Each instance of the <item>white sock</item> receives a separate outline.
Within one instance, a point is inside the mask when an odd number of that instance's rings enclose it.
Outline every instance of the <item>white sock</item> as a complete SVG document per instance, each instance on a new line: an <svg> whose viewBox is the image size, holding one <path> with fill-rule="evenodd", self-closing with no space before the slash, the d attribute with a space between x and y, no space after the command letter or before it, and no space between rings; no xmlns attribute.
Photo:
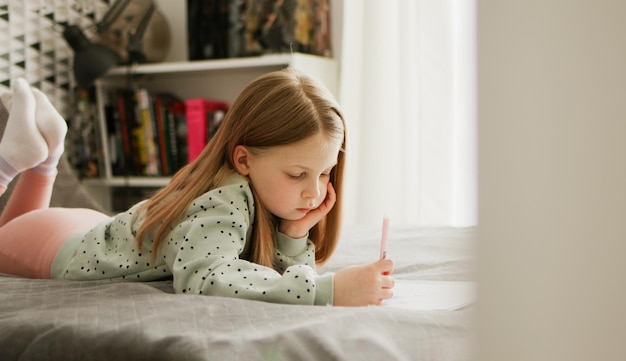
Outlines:
<svg viewBox="0 0 626 361"><path fill-rule="evenodd" d="M2 139L0 141L0 185L7 186L13 178L23 171L31 168L37 165L46 159L48 152L48 148L45 140L39 131L35 122L35 99L28 83L23 78L19 78L12 81L12 98L10 102L9 115Z"/></svg>
<svg viewBox="0 0 626 361"><path fill-rule="evenodd" d="M35 120L37 127L47 143L48 149L48 157L40 164L32 169L42 174L51 174L55 173L60 158L64 151L64 143L68 128L65 120L58 112L44 93L37 89L32 89L36 103Z"/></svg>

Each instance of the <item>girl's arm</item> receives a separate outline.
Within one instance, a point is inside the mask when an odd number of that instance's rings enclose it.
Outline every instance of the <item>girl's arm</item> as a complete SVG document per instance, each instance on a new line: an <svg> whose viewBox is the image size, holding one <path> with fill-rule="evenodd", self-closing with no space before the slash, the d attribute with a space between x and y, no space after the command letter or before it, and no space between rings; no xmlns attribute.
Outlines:
<svg viewBox="0 0 626 361"><path fill-rule="evenodd" d="M390 276L393 271L393 261L386 259L367 265L346 268L334 274L333 295L333 304L343 306L359 306L379 304L385 299L391 298L393 294L394 279ZM309 230L323 218L332 208L336 201L336 194L332 183L328 182L326 199L314 210L298 221L290 221L282 220L279 227L279 231L286 235L301 237L308 234Z"/></svg>
<svg viewBox="0 0 626 361"><path fill-rule="evenodd" d="M174 278L174 287L177 293L185 293L233 297L281 303L304 304L332 304L333 282L332 274L318 276L315 270L313 244L306 239L289 239L283 241L290 247L279 247L276 257L284 263L284 272L250 262L240 257L245 253L253 216L251 204L252 195L247 188L236 185L232 187L224 187L194 202L180 224L173 230L164 246L164 255Z"/></svg>

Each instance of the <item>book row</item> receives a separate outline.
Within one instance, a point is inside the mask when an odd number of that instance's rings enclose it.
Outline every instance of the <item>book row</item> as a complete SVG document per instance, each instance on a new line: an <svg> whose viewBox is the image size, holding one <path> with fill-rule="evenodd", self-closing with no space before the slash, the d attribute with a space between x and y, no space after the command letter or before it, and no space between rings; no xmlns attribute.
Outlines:
<svg viewBox="0 0 626 361"><path fill-rule="evenodd" d="M218 127L228 108L228 104L222 101L202 98L181 99L172 94L164 93L153 93L144 88L132 89L121 88L108 90L108 99L104 107L107 126L107 138L112 171L114 176L170 176L183 166L194 160L201 152Z"/></svg>
<svg viewBox="0 0 626 361"><path fill-rule="evenodd" d="M269 53L299 52L331 57L330 0L258 0L252 1L230 0L213 1L209 0L187 0L187 15L189 60L211 59L250 56Z"/></svg>

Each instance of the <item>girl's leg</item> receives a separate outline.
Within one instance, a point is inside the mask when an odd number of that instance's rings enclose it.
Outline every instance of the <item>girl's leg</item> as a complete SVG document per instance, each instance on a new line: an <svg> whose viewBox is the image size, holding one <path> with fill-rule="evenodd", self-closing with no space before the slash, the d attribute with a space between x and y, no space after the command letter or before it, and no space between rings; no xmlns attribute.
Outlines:
<svg viewBox="0 0 626 361"><path fill-rule="evenodd" d="M6 188L13 178L23 171L32 168L45 161L48 155L48 147L44 138L40 132L35 121L36 101L28 83L24 79L18 78L12 82L12 97L10 106L3 101L4 104L10 111L4 133L0 142L0 195L5 192Z"/></svg>
<svg viewBox="0 0 626 361"><path fill-rule="evenodd" d="M78 232L89 230L102 221L108 218L108 216L93 210L85 209L48 208L33 211L16 218L0 228L0 272L24 277L50 279L50 270L57 251L70 236Z"/></svg>
<svg viewBox="0 0 626 361"><path fill-rule="evenodd" d="M67 130L66 122L60 115L42 92L36 89L31 89L23 79L17 79L13 91L12 99L3 96L3 102L6 107L10 103L11 110L7 124L7 128L0 144L0 193L6 191L6 186L20 170L25 168L29 164L33 168L24 172L20 178L0 218L0 227L14 218L32 210L48 207L57 171L58 162L64 151L64 141ZM30 156L22 158L16 157L6 150L3 154L1 149L25 148L23 143L20 148L14 141L16 131L20 131L20 135L30 134L29 139L17 138L23 141L28 140L38 148L43 144L45 148L45 156L42 160L40 154L37 158ZM2 184L2 161L5 157L9 176L5 178L6 184ZM6 143L13 143L11 148L1 147ZM32 108L27 113L22 110ZM16 165L20 163L21 169ZM41 160L35 163L36 159Z"/></svg>
<svg viewBox="0 0 626 361"><path fill-rule="evenodd" d="M56 175L43 175L32 170L27 170L21 174L13 191L5 207L0 215L0 228L13 219L28 212L38 209L48 208L50 201Z"/></svg>

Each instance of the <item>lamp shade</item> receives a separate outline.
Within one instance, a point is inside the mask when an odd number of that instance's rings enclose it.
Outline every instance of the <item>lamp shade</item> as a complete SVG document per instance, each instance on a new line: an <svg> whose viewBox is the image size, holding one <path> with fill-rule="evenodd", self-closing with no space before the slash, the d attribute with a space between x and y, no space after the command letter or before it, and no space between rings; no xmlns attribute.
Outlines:
<svg viewBox="0 0 626 361"><path fill-rule="evenodd" d="M73 67L75 79L79 86L88 86L92 84L94 80L104 74L113 67L120 63L121 59L118 53L108 47L101 44L93 43L88 40L80 28L75 25L67 25L63 32L63 36L74 52Z"/></svg>

